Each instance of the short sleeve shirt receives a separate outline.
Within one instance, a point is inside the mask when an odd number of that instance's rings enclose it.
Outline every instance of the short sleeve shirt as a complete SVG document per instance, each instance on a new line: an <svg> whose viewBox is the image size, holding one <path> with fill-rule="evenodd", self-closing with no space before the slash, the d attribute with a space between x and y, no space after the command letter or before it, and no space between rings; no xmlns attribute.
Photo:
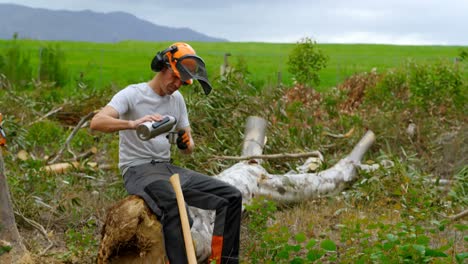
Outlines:
<svg viewBox="0 0 468 264"><path fill-rule="evenodd" d="M108 105L114 108L119 114L119 119L130 120L135 120L149 114L160 114L164 116L169 115L175 117L177 121L175 128L178 129L188 127L189 123L187 111L184 99L180 92L176 91L171 95L159 96L146 82L130 85L117 93L111 100ZM135 130L121 130L119 133L119 169L124 172L129 167L138 165L152 160L165 161L170 160L170 145L166 137L167 133L158 136L147 141L143 141L138 138Z"/></svg>

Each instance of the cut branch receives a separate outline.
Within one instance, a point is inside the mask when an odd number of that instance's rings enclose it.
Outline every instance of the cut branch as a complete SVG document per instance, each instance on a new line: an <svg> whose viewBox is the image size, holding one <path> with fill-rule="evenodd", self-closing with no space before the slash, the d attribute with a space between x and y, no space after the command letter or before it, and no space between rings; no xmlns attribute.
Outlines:
<svg viewBox="0 0 468 264"><path fill-rule="evenodd" d="M98 111L95 111L91 112L81 119L77 125L75 127L72 132L68 137L65 143L62 147L58 152L54 158L48 162L49 165L54 163L62 156L65 149L67 149L71 141L85 122L92 118L97 112Z"/></svg>
<svg viewBox="0 0 468 264"><path fill-rule="evenodd" d="M49 243L49 244L45 249L40 252L40 255L44 255L54 244L49 238L49 237L45 228L41 225L35 221L24 216L23 214L16 211L13 213L18 216L22 218L25 222L29 224L40 232L45 238Z"/></svg>
<svg viewBox="0 0 468 264"><path fill-rule="evenodd" d="M28 124L28 126L29 126L36 123L41 121L50 116L62 110L64 106L60 106L50 111L43 116L39 118L36 120L35 120Z"/></svg>
<svg viewBox="0 0 468 264"><path fill-rule="evenodd" d="M455 221L464 217L468 215L468 210L465 210L455 215L449 217L449 218L451 221Z"/></svg>
<svg viewBox="0 0 468 264"><path fill-rule="evenodd" d="M335 138L347 138L351 136L354 132L354 127L350 129L347 133L343 134L335 134L328 132L326 132L326 131L321 134Z"/></svg>

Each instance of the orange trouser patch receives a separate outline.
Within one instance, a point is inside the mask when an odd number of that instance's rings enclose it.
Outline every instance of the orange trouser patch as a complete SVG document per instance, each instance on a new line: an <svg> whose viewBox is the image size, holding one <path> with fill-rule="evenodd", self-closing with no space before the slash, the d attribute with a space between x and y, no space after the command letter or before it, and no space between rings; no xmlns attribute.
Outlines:
<svg viewBox="0 0 468 264"><path fill-rule="evenodd" d="M216 263L220 263L221 259L223 243L223 237L221 236L213 236L212 238L211 251L212 249L211 255L210 259L209 257L210 262L214 260Z"/></svg>

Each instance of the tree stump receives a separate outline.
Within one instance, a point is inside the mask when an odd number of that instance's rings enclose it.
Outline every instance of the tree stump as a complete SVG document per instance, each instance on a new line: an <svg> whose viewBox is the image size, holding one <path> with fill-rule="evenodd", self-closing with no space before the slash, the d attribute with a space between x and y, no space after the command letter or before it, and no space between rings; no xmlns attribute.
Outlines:
<svg viewBox="0 0 468 264"><path fill-rule="evenodd" d="M97 264L144 264L148 263L161 264L165 263L166 257L162 232L162 226L151 211L146 205L144 200L135 195L131 195L120 201L108 210L106 220L101 233L102 237L97 260Z"/></svg>

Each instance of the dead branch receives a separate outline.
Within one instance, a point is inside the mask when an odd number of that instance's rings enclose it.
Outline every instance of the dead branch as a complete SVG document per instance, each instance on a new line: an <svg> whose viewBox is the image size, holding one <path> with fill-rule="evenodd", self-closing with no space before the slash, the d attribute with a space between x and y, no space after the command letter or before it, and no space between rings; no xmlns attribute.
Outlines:
<svg viewBox="0 0 468 264"><path fill-rule="evenodd" d="M68 137L65 143L53 159L48 162L49 165L55 163L62 155L64 151L68 146L71 141L85 122L93 117L97 113L97 109L96 111L91 112L82 118L78 124L75 127L72 132Z"/></svg>
<svg viewBox="0 0 468 264"><path fill-rule="evenodd" d="M262 155L240 156L215 156L210 160L232 160L239 161L243 160L262 159L270 159L291 158L297 158L316 157L320 157L322 156L319 151L312 151L314 152L298 153L290 153L276 154Z"/></svg>
<svg viewBox="0 0 468 264"><path fill-rule="evenodd" d="M75 161L80 161L88 158L97 153L97 149L96 147L92 147L92 148L83 153L82 153L78 155L74 155L74 158L72 159L67 160L68 162Z"/></svg>
<svg viewBox="0 0 468 264"><path fill-rule="evenodd" d="M354 132L354 127L350 129L347 133L343 134L335 134L328 132L326 132L326 131L321 134L335 138L347 138L351 136Z"/></svg>
<svg viewBox="0 0 468 264"><path fill-rule="evenodd" d="M67 171L72 168L80 168L81 166L79 162L75 161L71 162L65 162L52 164L42 167L42 169L48 172L63 173Z"/></svg>
<svg viewBox="0 0 468 264"><path fill-rule="evenodd" d="M450 216L449 218L451 221L455 221L464 217L468 215L468 210L465 210L455 215Z"/></svg>
<svg viewBox="0 0 468 264"><path fill-rule="evenodd" d="M50 116L62 110L64 106L62 106L64 105L60 106L50 111L43 116L29 123L28 126L29 126L36 123L41 121Z"/></svg>
<svg viewBox="0 0 468 264"><path fill-rule="evenodd" d="M49 237L45 228L41 225L35 221L26 217L21 213L17 211L13 211L15 212L13 213L22 219L27 223L39 231L46 239L49 243L49 245L39 254L41 255L45 254L47 250L49 250L54 244L49 238Z"/></svg>

